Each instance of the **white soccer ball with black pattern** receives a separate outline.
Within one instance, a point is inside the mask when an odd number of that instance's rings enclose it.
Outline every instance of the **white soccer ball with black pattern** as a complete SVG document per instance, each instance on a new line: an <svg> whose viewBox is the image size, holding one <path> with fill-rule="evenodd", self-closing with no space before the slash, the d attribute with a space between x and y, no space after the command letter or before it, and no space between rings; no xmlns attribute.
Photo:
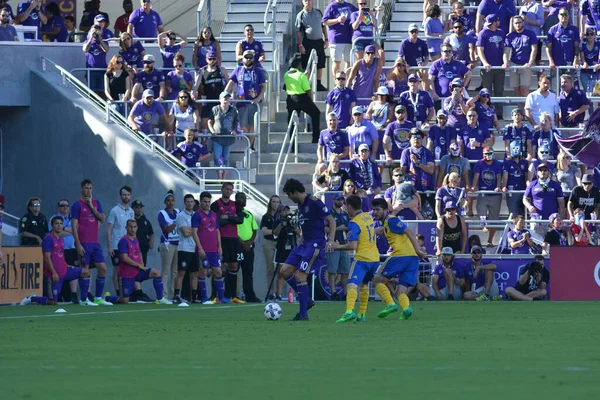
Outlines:
<svg viewBox="0 0 600 400"><path fill-rule="evenodd" d="M273 321L280 319L282 315L282 309L280 305L276 303L270 303L265 306L264 310L264 314L267 319Z"/></svg>

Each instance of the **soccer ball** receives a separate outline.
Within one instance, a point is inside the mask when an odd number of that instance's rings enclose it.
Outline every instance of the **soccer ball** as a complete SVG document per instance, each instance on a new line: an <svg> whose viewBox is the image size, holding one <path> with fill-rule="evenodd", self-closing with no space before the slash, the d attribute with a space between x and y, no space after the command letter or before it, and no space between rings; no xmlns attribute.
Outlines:
<svg viewBox="0 0 600 400"><path fill-rule="evenodd" d="M273 321L277 320L281 317L282 313L282 309L279 304L275 303L270 303L265 306L264 311L264 315L268 320L272 320Z"/></svg>

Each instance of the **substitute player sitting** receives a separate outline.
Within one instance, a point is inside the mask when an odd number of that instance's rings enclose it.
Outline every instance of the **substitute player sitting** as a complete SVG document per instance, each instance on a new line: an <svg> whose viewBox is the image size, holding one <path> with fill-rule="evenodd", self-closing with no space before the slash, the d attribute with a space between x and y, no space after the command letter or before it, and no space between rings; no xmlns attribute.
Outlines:
<svg viewBox="0 0 600 400"><path fill-rule="evenodd" d="M348 283L346 289L346 312L336 322L340 323L347 322L354 320L360 321L364 321L367 308L369 295L367 286L373 277L380 263L379 256L379 252L377 247L374 221L371 215L362 211L362 202L360 197L356 195L351 195L346 200L347 210L351 219L348 225L348 242L342 245L337 242L334 245L334 249L343 250L355 250L356 252L350 271ZM358 317L354 310L359 288L360 286L360 305Z"/></svg>
<svg viewBox="0 0 600 400"><path fill-rule="evenodd" d="M400 319L407 320L413 313L407 293L409 287L416 285L419 272L419 258L428 255L421 248L414 233L403 221L389 213L387 202L383 199L374 199L372 203L374 216L382 222L384 233L392 250L391 254L379 268L374 279L374 283L377 292L386 303L386 308L378 314L378 318L384 318L394 312L398 311L398 306L394 301L387 285L391 279L397 278L396 293L402 311Z"/></svg>
<svg viewBox="0 0 600 400"><path fill-rule="evenodd" d="M56 305L58 298L63 286L64 281L69 282L79 278L80 289L82 294L82 299L86 295L89 288L90 280L90 269L86 269L71 267L67 265L64 255L64 239L61 235L63 232L63 220L62 216L58 215L51 219L52 231L43 238L42 245L42 249L44 260L44 283L49 289L52 297L30 295L22 300L20 304L25 305L31 304L32 302L44 305ZM81 305L94 306L99 306L87 299L80 302Z"/></svg>
<svg viewBox="0 0 600 400"><path fill-rule="evenodd" d="M144 266L138 240L136 234L138 227L136 219L128 219L126 227L127 234L120 239L118 243L118 250L120 261L118 271L121 297L109 296L106 299L112 303L128 304L129 298L134 291L134 286L135 282L142 282L149 279L153 279L153 284L157 297L156 304L165 304L169 305L173 303L164 297L162 276L160 271L156 269L149 269Z"/></svg>
<svg viewBox="0 0 600 400"><path fill-rule="evenodd" d="M209 299L207 293L206 279L208 274L209 269L212 269L212 275L217 293L217 299L220 304L226 303L230 303L230 300L224 298L224 284L221 267L222 247L217 214L210 209L212 197L210 193L205 191L200 194L200 209L196 211L192 217L192 233L197 246L197 251L200 268L198 279L198 288L202 303L208 305L213 304Z"/></svg>

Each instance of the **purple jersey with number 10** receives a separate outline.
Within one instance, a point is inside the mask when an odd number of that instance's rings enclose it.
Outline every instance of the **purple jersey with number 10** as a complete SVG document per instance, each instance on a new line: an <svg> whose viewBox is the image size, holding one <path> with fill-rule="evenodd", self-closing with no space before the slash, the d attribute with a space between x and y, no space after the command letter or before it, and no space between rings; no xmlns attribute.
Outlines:
<svg viewBox="0 0 600 400"><path fill-rule="evenodd" d="M329 210L322 201L310 194L307 194L304 202L298 205L298 220L302 230L303 242L306 243L314 242L318 245L323 246L325 245L325 235L324 231L325 223L325 219L329 214Z"/></svg>

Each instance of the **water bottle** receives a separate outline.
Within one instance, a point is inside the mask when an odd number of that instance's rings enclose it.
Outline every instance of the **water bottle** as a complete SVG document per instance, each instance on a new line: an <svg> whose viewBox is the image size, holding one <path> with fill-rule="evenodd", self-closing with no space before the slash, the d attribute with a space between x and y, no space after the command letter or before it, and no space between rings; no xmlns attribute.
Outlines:
<svg viewBox="0 0 600 400"><path fill-rule="evenodd" d="M288 291L287 300L288 298L288 303L293 303L295 302L294 293L293 289L290 288Z"/></svg>
<svg viewBox="0 0 600 400"><path fill-rule="evenodd" d="M435 149L435 158L436 160L440 160L441 156L441 150L440 146L436 146Z"/></svg>

